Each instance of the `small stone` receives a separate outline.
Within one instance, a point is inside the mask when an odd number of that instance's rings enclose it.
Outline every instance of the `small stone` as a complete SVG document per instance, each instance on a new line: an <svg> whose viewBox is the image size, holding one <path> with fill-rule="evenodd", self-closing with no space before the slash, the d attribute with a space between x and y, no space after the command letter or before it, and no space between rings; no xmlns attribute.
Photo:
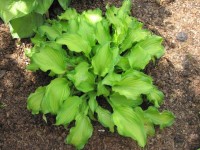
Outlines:
<svg viewBox="0 0 200 150"><path fill-rule="evenodd" d="M4 74L5 76L6 71L4 70L0 70L0 79L3 78Z"/></svg>
<svg viewBox="0 0 200 150"><path fill-rule="evenodd" d="M187 33L183 32L179 32L177 35L176 39L177 37L177 41L178 40L181 42L185 42L188 38L188 37Z"/></svg>

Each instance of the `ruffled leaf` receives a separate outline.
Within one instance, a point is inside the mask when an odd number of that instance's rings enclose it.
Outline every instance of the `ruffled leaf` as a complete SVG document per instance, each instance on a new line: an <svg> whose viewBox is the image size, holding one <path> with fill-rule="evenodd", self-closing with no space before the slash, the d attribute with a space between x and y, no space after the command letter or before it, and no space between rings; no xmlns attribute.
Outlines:
<svg viewBox="0 0 200 150"><path fill-rule="evenodd" d="M117 127L117 130L119 134L124 136L129 137L137 141L140 146L143 147L145 146L146 142L146 135L143 123L141 120L141 118L136 114L138 113L134 112L132 108L128 107L123 107L123 106L121 107L117 107L114 109L113 118L114 123Z"/></svg>
<svg viewBox="0 0 200 150"><path fill-rule="evenodd" d="M47 72L45 71L50 70L57 74L63 74L66 70L66 54L64 50L62 49L54 49L48 46L43 47L45 48L40 48L40 52L36 53L32 56L32 59L33 63L37 65L42 71Z"/></svg>
<svg viewBox="0 0 200 150"><path fill-rule="evenodd" d="M80 63L80 64L76 66L75 71L74 73L70 74L68 74L68 78L73 81L74 84L77 89L81 91L86 93L87 92L94 90L95 78L93 74L88 71L89 67L89 64L85 62L84 62Z"/></svg>
<svg viewBox="0 0 200 150"><path fill-rule="evenodd" d="M74 120L78 111L79 107L79 106L82 102L82 99L80 97L74 96L72 97L68 97L64 102L58 112L56 118L56 125L67 125L72 121Z"/></svg>
<svg viewBox="0 0 200 150"><path fill-rule="evenodd" d="M65 100L69 97L70 93L70 90L68 85L68 81L64 78L57 78L53 80L52 80L50 84L46 87L46 91L41 105L41 109L44 114L50 113L55 114L57 114L59 110L63 104L64 100Z"/></svg>
<svg viewBox="0 0 200 150"><path fill-rule="evenodd" d="M119 93L115 93L111 95L109 100L113 106L115 106L119 107L124 106L135 107L141 104L142 104L143 101L141 97L137 97L139 98L132 100L134 99L127 99L125 96L121 95L117 94Z"/></svg>
<svg viewBox="0 0 200 150"><path fill-rule="evenodd" d="M165 127L171 126L174 122L175 117L172 112L168 111L159 112L157 108L153 107L149 107L145 112L146 117L148 117L154 124L159 125L161 129Z"/></svg>
<svg viewBox="0 0 200 150"><path fill-rule="evenodd" d="M153 86L147 82L143 81L140 79L135 79L135 78L130 76L130 77L123 78L122 80L118 82L112 87L113 91L117 92L121 95L124 95L126 98L135 100L136 99L142 94L148 94L153 88Z"/></svg>
<svg viewBox="0 0 200 150"><path fill-rule="evenodd" d="M97 116L98 116L98 120L104 127L108 127L111 132L114 132L114 124L112 119L112 115L111 112L110 112L107 110L99 106L98 106L96 110Z"/></svg>
<svg viewBox="0 0 200 150"><path fill-rule="evenodd" d="M155 88L148 94L147 95L147 99L154 104L155 107L159 107L160 105L161 104L162 104L164 96L164 94L156 88Z"/></svg>
<svg viewBox="0 0 200 150"><path fill-rule="evenodd" d="M66 143L68 144L72 144L72 145L76 146L77 149L82 149L87 142L90 137L92 136L93 128L89 118L87 116L80 114L76 117L76 123L74 128L73 126L70 130L70 132L66 139Z"/></svg>
<svg viewBox="0 0 200 150"><path fill-rule="evenodd" d="M88 41L87 42L84 38L79 35L74 33L74 34L73 34L68 33L64 34L56 40L56 43L64 45L67 45L68 49L75 52L79 53L80 52L84 52L88 57L88 55L90 52L91 51L91 47Z"/></svg>
<svg viewBox="0 0 200 150"><path fill-rule="evenodd" d="M116 58L115 57L115 53L118 52L118 49L111 49L110 47L110 43L105 43L105 44L100 46L97 51L95 56L92 59L92 65L94 69L94 73L97 75L104 76L112 69L114 68L114 63Z"/></svg>
<svg viewBox="0 0 200 150"><path fill-rule="evenodd" d="M45 93L46 87L41 87L37 88L35 92L30 94L27 101L27 106L28 110L31 110L32 112L32 114L38 114L41 109L41 103L43 99Z"/></svg>

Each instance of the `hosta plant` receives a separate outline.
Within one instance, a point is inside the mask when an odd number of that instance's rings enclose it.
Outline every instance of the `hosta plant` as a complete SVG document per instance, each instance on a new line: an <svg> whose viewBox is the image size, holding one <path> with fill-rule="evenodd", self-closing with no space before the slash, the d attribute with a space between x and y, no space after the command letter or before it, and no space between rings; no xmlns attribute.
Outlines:
<svg viewBox="0 0 200 150"><path fill-rule="evenodd" d="M5 23L9 23L10 30L13 37L14 38L26 38L32 36L36 28L43 24L44 20L44 14L47 13L54 0L1 0L0 3L0 17ZM60 5L63 9L66 9L69 4L70 0L58 0L58 1Z"/></svg>
<svg viewBox="0 0 200 150"><path fill-rule="evenodd" d="M158 125L161 129L168 126L172 125L175 116L169 111L164 111L160 112L158 108L163 101L164 94L154 85L151 77L143 73L144 68L150 61L160 57L164 54L164 49L162 45L162 38L142 28L142 24L130 15L131 4L131 0L125 0L120 8L112 6L106 6L105 17L99 9L85 11L81 14L77 13L75 9L68 9L55 20L50 20L44 25L39 28L36 35L32 40L34 47L26 52L31 61L27 68L32 71L41 70L49 73L49 75L55 78L46 86L40 87L28 97L28 108L34 114L43 113L44 115L49 113L56 116L56 120L55 125L62 125L66 127L75 120L75 126L71 128L69 133L66 139L66 143L72 144L78 149L82 149L92 135L93 130L92 121L97 121L112 132L118 132L121 136L129 137L137 141L140 146L145 147L147 136L155 133L154 125ZM144 103L147 107L143 108Z"/></svg>

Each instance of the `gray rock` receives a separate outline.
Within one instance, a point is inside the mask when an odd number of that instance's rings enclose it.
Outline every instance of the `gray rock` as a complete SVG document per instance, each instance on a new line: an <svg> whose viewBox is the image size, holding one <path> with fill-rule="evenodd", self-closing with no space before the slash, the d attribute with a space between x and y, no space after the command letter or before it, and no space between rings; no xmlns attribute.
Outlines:
<svg viewBox="0 0 200 150"><path fill-rule="evenodd" d="M176 37L178 41L183 42L185 42L188 38L188 37L187 33L183 32L179 32Z"/></svg>

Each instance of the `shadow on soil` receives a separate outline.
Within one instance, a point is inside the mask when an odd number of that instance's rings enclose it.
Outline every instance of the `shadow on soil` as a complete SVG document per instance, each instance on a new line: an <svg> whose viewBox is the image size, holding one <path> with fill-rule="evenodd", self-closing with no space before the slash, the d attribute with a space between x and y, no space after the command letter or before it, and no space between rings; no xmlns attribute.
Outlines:
<svg viewBox="0 0 200 150"><path fill-rule="evenodd" d="M168 59L164 57L160 60L156 66L149 66L147 69L147 73L152 76L154 80L156 85L165 93L165 102L161 109L167 109L173 112L176 116L176 120L174 124L167 131L165 128L165 135L166 136L162 135L162 140L160 144L164 147L167 145L161 143L169 142L168 149L186 149L195 150L199 148L200 135L197 133L200 133L200 123L199 125L200 119L199 113L200 107L200 90L199 86L200 82L200 64L198 59L194 56L190 54L186 54L184 60L183 58L182 64L183 70L177 70L172 63ZM154 149L159 148L159 143L150 143Z"/></svg>

